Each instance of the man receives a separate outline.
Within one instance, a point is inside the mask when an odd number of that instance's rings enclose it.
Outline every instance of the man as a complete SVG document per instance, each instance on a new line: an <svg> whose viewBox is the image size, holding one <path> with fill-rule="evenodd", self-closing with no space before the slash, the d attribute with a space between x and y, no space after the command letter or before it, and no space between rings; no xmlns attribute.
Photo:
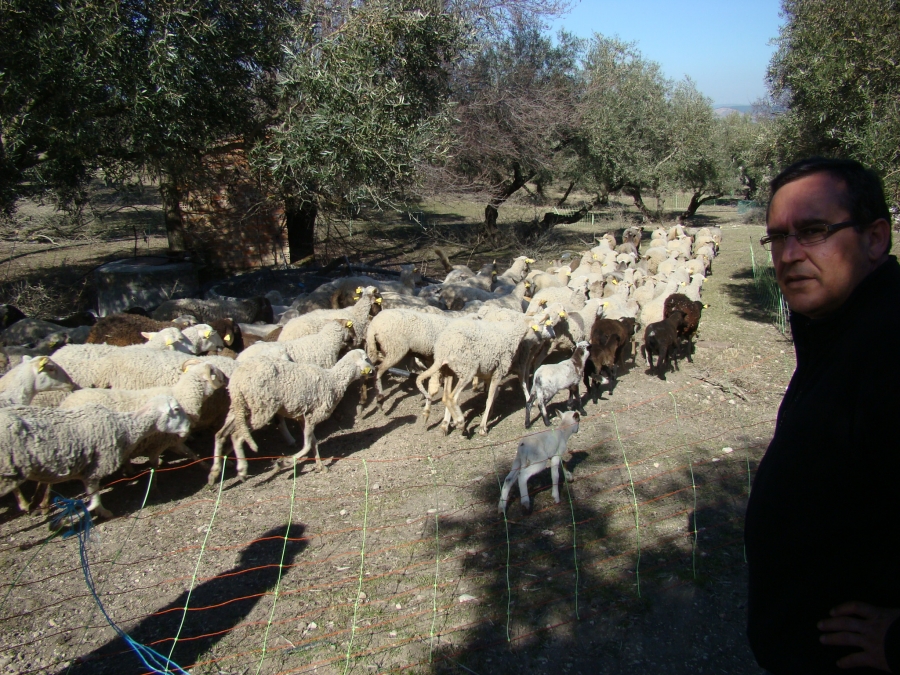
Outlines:
<svg viewBox="0 0 900 675"><path fill-rule="evenodd" d="M772 181L764 245L771 251L778 283L790 308L797 366L780 407L774 436L758 470L748 503L745 537L749 568L748 638L760 666L775 674L837 673L847 668L900 673L900 435L900 263L888 253L891 246L890 216L878 177L854 161L814 158L793 164Z"/></svg>

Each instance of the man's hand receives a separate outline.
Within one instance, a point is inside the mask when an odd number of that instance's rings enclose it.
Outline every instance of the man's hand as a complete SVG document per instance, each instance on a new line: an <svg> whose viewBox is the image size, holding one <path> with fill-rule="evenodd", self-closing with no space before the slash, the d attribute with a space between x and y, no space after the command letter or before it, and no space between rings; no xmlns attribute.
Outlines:
<svg viewBox="0 0 900 675"><path fill-rule="evenodd" d="M853 653L838 660L835 664L841 668L871 667L887 672L891 672L886 660L884 643L886 634L892 623L900 617L900 609L882 608L859 602L847 602L830 610L830 618L821 621L816 625L824 634L819 638L822 643L828 645L859 647L862 651Z"/></svg>

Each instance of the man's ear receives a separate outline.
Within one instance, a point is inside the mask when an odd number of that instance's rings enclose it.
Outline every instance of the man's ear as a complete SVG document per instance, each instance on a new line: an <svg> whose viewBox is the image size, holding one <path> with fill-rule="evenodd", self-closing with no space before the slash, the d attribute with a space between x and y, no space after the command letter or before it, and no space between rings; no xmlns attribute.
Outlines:
<svg viewBox="0 0 900 675"><path fill-rule="evenodd" d="M870 261L874 263L890 252L891 242L891 225L886 219L880 218L872 223L870 227L866 228L863 232L863 240L867 255Z"/></svg>

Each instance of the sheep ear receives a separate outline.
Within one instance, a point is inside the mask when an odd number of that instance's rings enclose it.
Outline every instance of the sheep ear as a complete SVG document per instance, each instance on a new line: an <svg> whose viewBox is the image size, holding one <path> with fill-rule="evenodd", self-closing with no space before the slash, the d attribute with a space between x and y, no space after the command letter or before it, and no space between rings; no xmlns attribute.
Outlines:
<svg viewBox="0 0 900 675"><path fill-rule="evenodd" d="M158 334L159 333L153 332L141 332L142 338L143 336L146 340L150 340Z"/></svg>

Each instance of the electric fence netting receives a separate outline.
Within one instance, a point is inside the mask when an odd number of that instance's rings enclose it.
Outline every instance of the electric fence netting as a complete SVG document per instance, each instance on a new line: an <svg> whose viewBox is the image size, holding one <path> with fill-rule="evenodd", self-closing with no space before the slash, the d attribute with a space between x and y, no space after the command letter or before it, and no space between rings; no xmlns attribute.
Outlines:
<svg viewBox="0 0 900 675"><path fill-rule="evenodd" d="M409 417L381 418L378 428L344 433L346 452L334 452L329 472L317 473L304 461L293 470L271 471L272 457L251 457L251 478L236 483L232 459L218 484L205 488L205 467L194 463L171 464L155 473L160 493L146 492L147 474L110 481L109 503L118 517L97 525L80 558L77 541L34 517L0 514L0 558L4 569L0 600L0 659L11 672L94 673L153 672L234 673L513 672L516 657L551 639L568 638L624 610L743 566L743 511L754 473L774 428L774 406L785 383L772 381L760 356L738 364L725 362L708 376L660 384L658 396L625 402L619 394L592 406L569 445L574 482L560 489L561 504L552 503L549 471L531 479L534 513L526 516L513 490L506 516L498 513L499 491L521 437L544 429L541 423L515 436L495 430L487 437L435 436ZM407 427L406 441L368 452L384 429ZM129 641L148 647L157 655L152 668L138 659ZM510 408L499 415L521 415L520 402L510 393ZM771 396L772 405L748 405Z"/></svg>

